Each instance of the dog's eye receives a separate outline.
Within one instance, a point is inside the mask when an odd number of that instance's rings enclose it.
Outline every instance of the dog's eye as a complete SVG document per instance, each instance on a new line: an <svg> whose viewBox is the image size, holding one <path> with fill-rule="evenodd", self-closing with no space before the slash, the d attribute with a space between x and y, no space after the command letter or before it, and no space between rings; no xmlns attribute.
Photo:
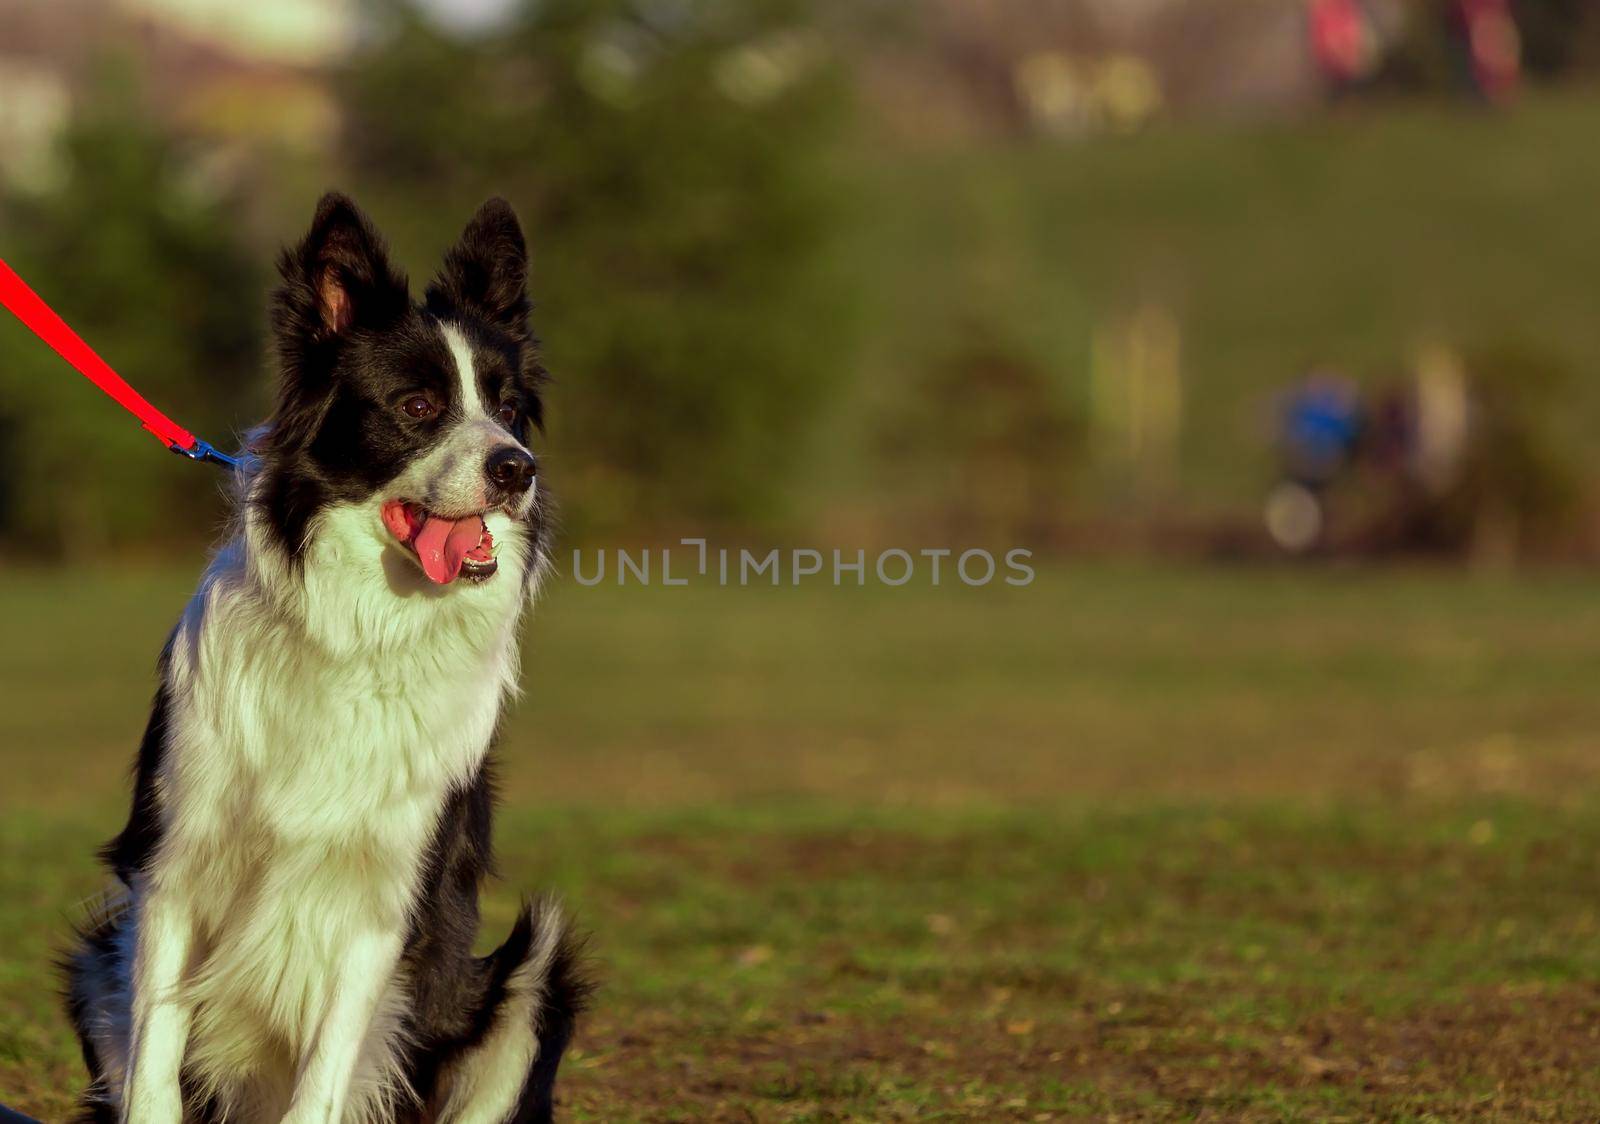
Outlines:
<svg viewBox="0 0 1600 1124"><path fill-rule="evenodd" d="M402 405L404 412L414 419L423 420L433 417L437 412L437 407L427 396L417 395L406 400Z"/></svg>
<svg viewBox="0 0 1600 1124"><path fill-rule="evenodd" d="M508 400L501 403L498 409L498 417L503 425L510 427L515 424L518 414L518 407L516 401Z"/></svg>

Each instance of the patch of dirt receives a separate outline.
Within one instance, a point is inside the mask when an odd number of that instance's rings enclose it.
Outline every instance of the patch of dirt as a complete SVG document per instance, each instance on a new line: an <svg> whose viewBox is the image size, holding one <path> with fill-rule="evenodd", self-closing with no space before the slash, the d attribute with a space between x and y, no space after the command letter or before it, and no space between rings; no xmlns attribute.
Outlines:
<svg viewBox="0 0 1600 1124"><path fill-rule="evenodd" d="M1390 1019L1346 1009L1319 1013L1281 1031L1217 1024L1180 991L1158 998L1065 1005L1057 1018L1009 1018L1004 1014L897 1018L877 1023L854 1015L802 1012L743 1029L703 1024L690 1015L604 1013L586 1026L561 1083L563 1100L576 1118L653 1121L740 1121L944 1119L1035 1121L1066 1119L1187 1120L1373 1119L1402 1114L1456 1119L1528 1121L1594 1119L1600 1111L1600 987L1490 990Z"/></svg>
<svg viewBox="0 0 1600 1124"><path fill-rule="evenodd" d="M639 836L634 845L642 852L678 859L742 885L769 887L777 877L795 881L833 881L843 876L884 875L903 877L912 874L928 880L981 872L1006 842L991 833L977 838L958 836L927 837L873 828L856 832L808 834L745 834L736 848L729 846L727 839L716 835L695 836L662 834Z"/></svg>

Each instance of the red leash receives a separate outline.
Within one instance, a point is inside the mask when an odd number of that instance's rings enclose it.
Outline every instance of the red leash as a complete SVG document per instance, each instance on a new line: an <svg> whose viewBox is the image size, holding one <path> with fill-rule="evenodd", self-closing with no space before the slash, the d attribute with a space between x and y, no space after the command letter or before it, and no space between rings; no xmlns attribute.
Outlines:
<svg viewBox="0 0 1600 1124"><path fill-rule="evenodd" d="M139 420L144 427L172 451L193 459L233 467L237 459L221 453L177 424L153 406L121 377L60 318L4 261L0 258L0 302L23 323L73 367Z"/></svg>

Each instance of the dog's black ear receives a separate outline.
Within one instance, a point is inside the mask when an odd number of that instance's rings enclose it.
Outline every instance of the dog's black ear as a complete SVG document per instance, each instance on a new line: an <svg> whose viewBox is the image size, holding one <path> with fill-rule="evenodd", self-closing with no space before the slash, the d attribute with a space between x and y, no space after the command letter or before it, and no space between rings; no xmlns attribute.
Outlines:
<svg viewBox="0 0 1600 1124"><path fill-rule="evenodd" d="M332 191L321 198L309 232L299 245L284 252L278 265L284 281L274 301L274 324L282 344L293 341L316 342L335 339L358 327L379 328L403 316L409 304L407 281L390 263L383 240L369 220L347 196Z"/></svg>
<svg viewBox="0 0 1600 1124"><path fill-rule="evenodd" d="M519 221L507 200L491 197L468 223L456 245L446 253L441 271L425 292L429 310L446 317L453 311L466 311L477 315L519 339L527 338L530 306L526 291L528 260L526 244Z"/></svg>

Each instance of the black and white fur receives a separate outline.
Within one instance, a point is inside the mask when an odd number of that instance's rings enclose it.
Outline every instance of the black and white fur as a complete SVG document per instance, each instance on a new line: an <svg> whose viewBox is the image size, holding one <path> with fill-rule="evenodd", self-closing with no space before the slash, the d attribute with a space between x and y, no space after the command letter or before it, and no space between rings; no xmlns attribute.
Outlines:
<svg viewBox="0 0 1600 1124"><path fill-rule="evenodd" d="M545 503L536 479L503 489L484 466L495 455L524 458L530 478L529 429L540 422L538 362L528 324L525 239L508 204L492 199L474 217L418 305L370 223L345 196L324 197L306 239L282 256L273 319L282 380L273 417L255 436L238 478L240 500L231 538L218 550L160 658L160 686L137 762L132 816L103 854L121 885L68 958L68 1003L91 1075L84 1119L149 1124L280 1121L302 1124L433 1121L479 1124L550 1119L554 1075L586 993L565 921L550 901L526 907L498 951L474 958L479 885L490 870L491 783L488 755L504 700L516 690L518 621L543 571ZM498 546L497 570L485 579L433 584L382 521L382 505L400 498L452 516L480 511ZM408 411L420 396L435 410L423 419Z"/></svg>

